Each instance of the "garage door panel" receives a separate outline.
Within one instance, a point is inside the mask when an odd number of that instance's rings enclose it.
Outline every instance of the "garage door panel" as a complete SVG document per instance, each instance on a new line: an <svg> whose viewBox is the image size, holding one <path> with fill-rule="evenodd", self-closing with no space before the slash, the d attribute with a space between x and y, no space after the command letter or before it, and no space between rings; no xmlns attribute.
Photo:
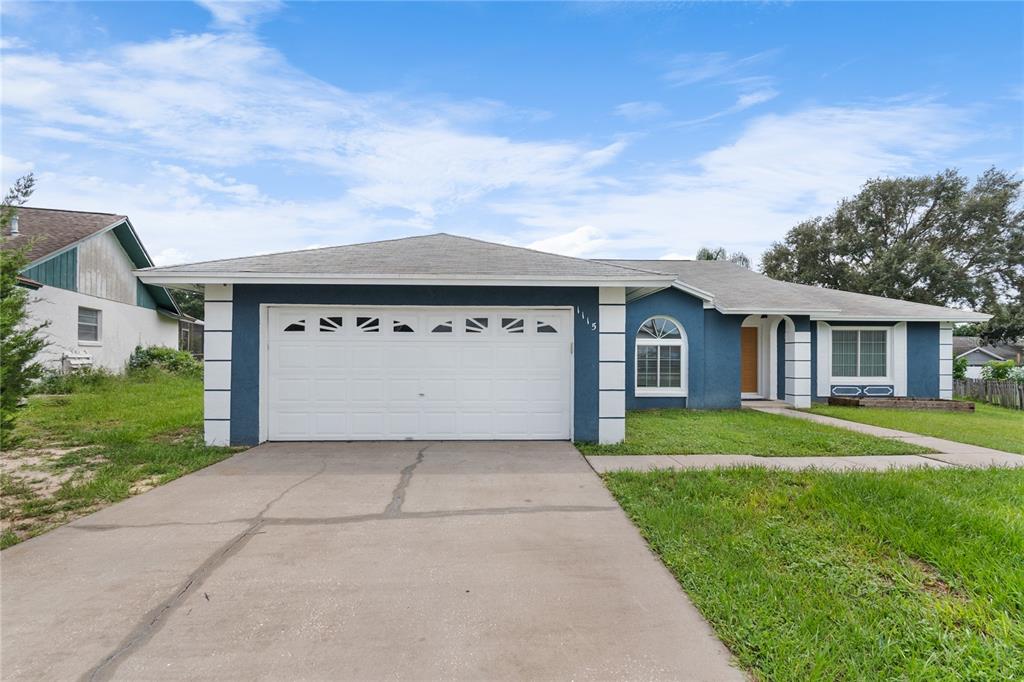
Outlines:
<svg viewBox="0 0 1024 682"><path fill-rule="evenodd" d="M312 386L311 398L326 407L326 403L339 402L343 402L347 400L348 396L348 381L341 379L317 379L310 382Z"/></svg>
<svg viewBox="0 0 1024 682"><path fill-rule="evenodd" d="M349 419L349 415L343 411L338 412L321 412L316 414L314 419L316 435L322 438L343 438L350 432Z"/></svg>
<svg viewBox="0 0 1024 682"><path fill-rule="evenodd" d="M416 404L421 393L419 379L406 379L388 379L385 390L389 401L409 401Z"/></svg>
<svg viewBox="0 0 1024 682"><path fill-rule="evenodd" d="M305 368L310 366L310 347L306 344L282 343L276 347L276 366L282 369Z"/></svg>
<svg viewBox="0 0 1024 682"><path fill-rule="evenodd" d="M418 432L420 419L419 411L415 406L411 406L410 412L392 408L387 415L387 426L385 432L389 434L393 437L402 438L414 438Z"/></svg>
<svg viewBox="0 0 1024 682"><path fill-rule="evenodd" d="M276 430L283 437L303 438L305 434L310 433L311 419L310 415L306 412L298 413L292 413L278 410L271 418L271 428Z"/></svg>
<svg viewBox="0 0 1024 682"><path fill-rule="evenodd" d="M350 366L356 368L384 368L386 365L386 349L377 344L369 344L361 341L348 346Z"/></svg>
<svg viewBox="0 0 1024 682"><path fill-rule="evenodd" d="M568 311L500 311L481 309L396 310L322 306L311 310L271 307L270 314L267 405L269 438L282 440L335 439L569 438L571 434L571 352L572 313ZM302 324L300 331L284 332L285 328ZM549 333L538 332L541 323L548 325ZM488 320L485 325L466 320Z"/></svg>
<svg viewBox="0 0 1024 682"><path fill-rule="evenodd" d="M343 344L330 343L332 344L317 344L312 347L313 359L313 365L319 369L347 369L350 365L350 357Z"/></svg>
<svg viewBox="0 0 1024 682"><path fill-rule="evenodd" d="M384 438L387 432L386 423L386 416L384 412L380 411L374 412L350 412L349 417L351 435L356 438L360 437L377 439Z"/></svg>
<svg viewBox="0 0 1024 682"><path fill-rule="evenodd" d="M493 357L494 353L493 349L484 343L480 342L471 342L459 350L461 360L460 367L463 369L489 369L493 364Z"/></svg>
<svg viewBox="0 0 1024 682"><path fill-rule="evenodd" d="M428 343L424 343L419 353L419 366L426 369L439 370L453 370L459 366L459 350L457 345L449 343Z"/></svg>

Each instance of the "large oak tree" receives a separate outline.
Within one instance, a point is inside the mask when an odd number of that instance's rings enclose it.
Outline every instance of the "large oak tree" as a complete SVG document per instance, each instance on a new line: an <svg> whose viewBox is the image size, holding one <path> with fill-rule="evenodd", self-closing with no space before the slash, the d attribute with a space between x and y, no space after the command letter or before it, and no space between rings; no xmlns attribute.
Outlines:
<svg viewBox="0 0 1024 682"><path fill-rule="evenodd" d="M778 279L938 305L970 307L995 314L997 318L981 330L989 338L1013 339L1024 335L1024 309L1020 300L1024 285L1024 209L1022 205L1022 181L1012 174L992 168L973 182L953 169L931 176L876 179L867 182L856 196L842 201L833 213L800 223L763 255L761 268L765 275Z"/></svg>

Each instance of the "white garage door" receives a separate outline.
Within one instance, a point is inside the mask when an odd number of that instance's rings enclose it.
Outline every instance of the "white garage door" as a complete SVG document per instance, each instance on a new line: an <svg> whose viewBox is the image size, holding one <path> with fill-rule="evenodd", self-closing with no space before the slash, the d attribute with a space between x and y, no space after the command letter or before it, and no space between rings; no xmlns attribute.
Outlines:
<svg viewBox="0 0 1024 682"><path fill-rule="evenodd" d="M452 439L567 439L571 437L572 399L572 311L560 309L285 307L268 307L266 414L269 440Z"/></svg>

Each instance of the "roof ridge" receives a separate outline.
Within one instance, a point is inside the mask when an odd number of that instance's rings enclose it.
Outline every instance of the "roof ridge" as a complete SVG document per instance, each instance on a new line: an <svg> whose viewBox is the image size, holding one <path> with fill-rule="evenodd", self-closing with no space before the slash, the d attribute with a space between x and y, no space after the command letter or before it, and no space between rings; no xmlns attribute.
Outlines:
<svg viewBox="0 0 1024 682"><path fill-rule="evenodd" d="M351 244L323 246L307 248L294 249L282 251L276 251L224 258L211 259L200 261L191 261L178 265L199 265L218 262L277 256L345 248L409 240L439 235L444 233L432 233L428 235L413 235L381 240L359 242ZM153 268L175 267L171 266L152 266Z"/></svg>
<svg viewBox="0 0 1024 682"><path fill-rule="evenodd" d="M492 242L478 238L444 232L437 232L429 234L415 235L386 239L304 249L297 249L226 258L211 259L202 261L192 261L183 265L200 265L219 262L287 255L336 249L346 249L355 247L437 237L447 237L482 244L487 246L514 249L556 258L578 262L593 263L600 263L600 259L589 259L563 255L515 245ZM672 273L664 273L608 263L601 264L628 272L639 272L656 275L668 275ZM172 266L150 266L155 268Z"/></svg>
<svg viewBox="0 0 1024 682"><path fill-rule="evenodd" d="M99 215L126 218L126 214L113 213L98 211L86 211L73 209L53 208L23 205L21 206L16 206L17 209L28 209L42 211L48 211L72 213L76 213L90 215Z"/></svg>

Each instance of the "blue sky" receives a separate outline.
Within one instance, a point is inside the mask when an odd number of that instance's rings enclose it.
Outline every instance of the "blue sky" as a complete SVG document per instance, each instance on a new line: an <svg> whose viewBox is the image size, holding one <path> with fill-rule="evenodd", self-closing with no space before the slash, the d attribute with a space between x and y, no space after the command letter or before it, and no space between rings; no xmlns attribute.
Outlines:
<svg viewBox="0 0 1024 682"><path fill-rule="evenodd" d="M691 257L700 246L723 246L755 256L800 220L826 212L870 177L936 172L952 165L973 176L992 165L1022 173L1024 162L1024 3L493 4L479 3L5 3L2 10L3 183L33 169L40 181L33 205L127 213L159 263L171 263L444 231L582 256Z"/></svg>

